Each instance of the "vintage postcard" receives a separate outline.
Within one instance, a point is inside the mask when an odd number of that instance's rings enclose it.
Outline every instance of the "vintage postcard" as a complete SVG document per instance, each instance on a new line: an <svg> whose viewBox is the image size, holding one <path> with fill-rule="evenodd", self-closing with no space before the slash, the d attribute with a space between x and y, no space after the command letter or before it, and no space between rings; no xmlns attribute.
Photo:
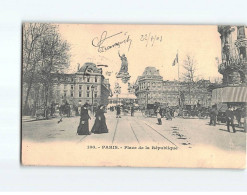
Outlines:
<svg viewBox="0 0 247 195"><path fill-rule="evenodd" d="M64 24L42 23L24 23L22 29L22 74L21 163L25 165L46 166L118 166L141 167L230 168L246 168L246 113L247 91L247 30L246 26L216 25L128 25L106 24Z"/></svg>

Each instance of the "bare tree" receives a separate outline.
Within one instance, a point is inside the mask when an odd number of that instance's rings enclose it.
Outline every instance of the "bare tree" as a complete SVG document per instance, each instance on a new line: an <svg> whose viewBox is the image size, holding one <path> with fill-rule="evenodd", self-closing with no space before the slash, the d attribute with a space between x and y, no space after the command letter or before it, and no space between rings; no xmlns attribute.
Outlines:
<svg viewBox="0 0 247 195"><path fill-rule="evenodd" d="M187 82L188 86L189 99L190 105L191 103L191 90L193 89L195 80L196 80L195 71L196 73L196 67L197 63L193 56L187 55L185 61L184 59L184 64L183 66L185 70L184 77L184 81Z"/></svg>
<svg viewBox="0 0 247 195"><path fill-rule="evenodd" d="M197 60L193 59L195 58L189 55L187 55L185 61L184 59L184 63L183 67L185 68L186 72L184 73L184 77L185 81L190 82L194 82L196 77L195 76L197 62L195 61Z"/></svg>
<svg viewBox="0 0 247 195"><path fill-rule="evenodd" d="M48 32L42 39L41 47L42 63L41 68L40 81L42 84L44 89L45 97L44 103L45 117L47 117L47 107L49 96L49 95L53 94L53 86L54 84L59 82L57 77L58 75L62 75L64 71L63 70L69 66L69 58L70 60L69 49L70 49L69 45L66 41L62 40L60 34L58 33L57 26L53 26ZM51 96L50 99L52 99Z"/></svg>
<svg viewBox="0 0 247 195"><path fill-rule="evenodd" d="M40 90L44 92L44 107L46 111L47 109L48 94L52 94L51 90L56 78L54 78L54 74L63 72L63 69L69 66L69 46L67 42L62 40L58 31L58 26L50 24L42 24L31 23L23 25L23 86L26 85L26 91L23 91L25 94L24 111L27 110L31 90ZM35 94L39 93L39 91L35 91Z"/></svg>
<svg viewBox="0 0 247 195"><path fill-rule="evenodd" d="M23 54L22 52L23 58L22 57L23 69L23 82L26 84L27 90L25 94L24 111L24 115L27 111L27 109L29 97L31 90L35 82L35 78L38 72L38 68L40 61L41 57L40 52L39 46L40 48L40 43L41 37L45 34L49 27L47 24L46 24L27 23L23 25L23 40L22 44L23 48Z"/></svg>

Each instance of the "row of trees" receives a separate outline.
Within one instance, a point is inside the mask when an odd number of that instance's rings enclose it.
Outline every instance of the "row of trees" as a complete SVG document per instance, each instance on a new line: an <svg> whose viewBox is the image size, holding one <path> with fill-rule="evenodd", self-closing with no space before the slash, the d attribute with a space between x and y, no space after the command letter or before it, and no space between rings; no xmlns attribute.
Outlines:
<svg viewBox="0 0 247 195"><path fill-rule="evenodd" d="M23 95L24 99L23 106L23 115L30 113L30 100L32 100L32 105L36 108L37 104L37 100L42 102L45 114L46 115L47 106L53 95L53 87L54 83L58 81L54 75L62 75L65 68L68 68L69 64L70 56L69 52L70 48L69 44L64 40L62 39L57 25L50 24L44 23L25 23L23 26L23 43L22 41L23 51L22 61L23 67Z"/></svg>

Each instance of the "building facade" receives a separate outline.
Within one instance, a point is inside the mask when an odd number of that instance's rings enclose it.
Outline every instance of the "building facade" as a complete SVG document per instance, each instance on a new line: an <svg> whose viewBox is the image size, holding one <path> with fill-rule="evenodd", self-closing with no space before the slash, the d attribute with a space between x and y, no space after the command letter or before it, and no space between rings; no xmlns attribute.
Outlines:
<svg viewBox="0 0 247 195"><path fill-rule="evenodd" d="M244 118L244 129L246 133L247 127L247 117L246 119L247 101L247 28L244 26L239 26L221 25L217 27L220 36L221 42L221 49L222 61L219 65L218 70L223 76L223 83L220 87L213 90L212 95L213 102L216 104L227 104L228 106L232 106L240 108L242 110L242 114L241 118Z"/></svg>
<svg viewBox="0 0 247 195"><path fill-rule="evenodd" d="M110 87L109 80L104 78L102 74L102 69L97 68L96 64L90 63L85 63L82 67L78 67L77 73L71 74L65 74L61 80L54 85L55 103L62 104L66 102L66 101L71 104L78 106L78 105L82 105L87 102L89 104L98 105L102 104L107 105L108 103L108 98L110 94Z"/></svg>
<svg viewBox="0 0 247 195"><path fill-rule="evenodd" d="M208 90L208 88L211 84L209 80L202 80L192 83L173 81L163 80L163 76L160 76L159 71L154 67L146 67L142 75L138 77L135 86L135 92L139 106L144 107L148 104L161 103L161 105L170 106L177 106L182 104L187 105L195 105L198 103L206 107L211 106L211 94Z"/></svg>
<svg viewBox="0 0 247 195"><path fill-rule="evenodd" d="M220 63L218 68L219 72L223 75L223 85L226 86L240 86L238 85L246 86L247 80L246 81L247 75L247 28L244 26L231 26L229 25L225 26L221 25L217 27L220 34L221 43L221 47L222 63Z"/></svg>

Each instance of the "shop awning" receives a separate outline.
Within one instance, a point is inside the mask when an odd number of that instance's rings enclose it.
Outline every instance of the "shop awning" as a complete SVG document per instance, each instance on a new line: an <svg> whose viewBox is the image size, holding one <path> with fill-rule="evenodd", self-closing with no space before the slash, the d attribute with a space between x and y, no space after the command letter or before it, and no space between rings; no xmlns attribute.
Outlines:
<svg viewBox="0 0 247 195"><path fill-rule="evenodd" d="M217 103L228 102L247 102L247 87L224 87L222 88L214 89L212 92L212 102L213 104Z"/></svg>

